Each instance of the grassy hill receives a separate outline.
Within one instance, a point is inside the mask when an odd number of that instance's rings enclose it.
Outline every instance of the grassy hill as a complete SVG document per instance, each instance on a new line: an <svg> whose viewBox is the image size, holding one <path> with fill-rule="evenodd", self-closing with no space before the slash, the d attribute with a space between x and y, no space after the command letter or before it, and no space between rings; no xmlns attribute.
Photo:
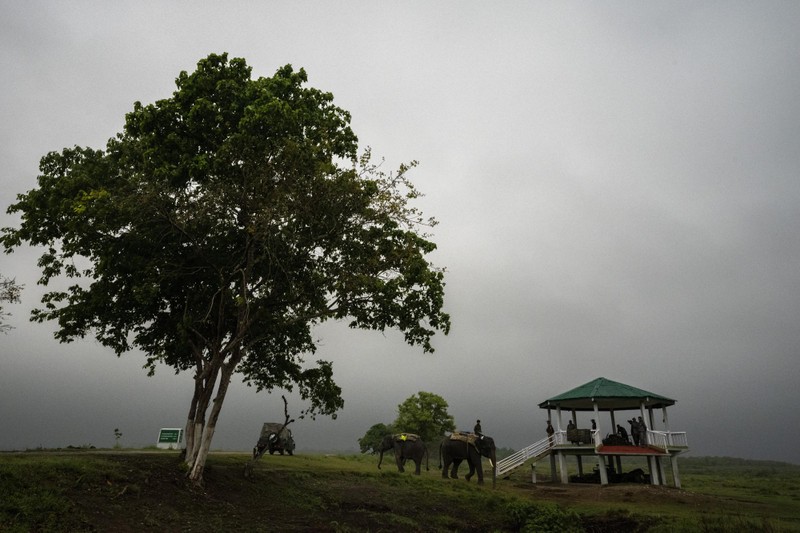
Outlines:
<svg viewBox="0 0 800 533"><path fill-rule="evenodd" d="M102 450L70 451L0 453L0 531L196 531L200 532L239 531L476 531L616 531L800 531L800 465L721 458L681 458L682 489L626 484L604 486L577 484L531 483L529 470L498 481L497 487L441 478L434 462L420 477L397 472L391 457L379 472L376 457L328 455L266 456L256 463L252 476L246 479L243 474L249 455L215 452L209 459L203 487L196 487L185 481L176 452Z"/></svg>

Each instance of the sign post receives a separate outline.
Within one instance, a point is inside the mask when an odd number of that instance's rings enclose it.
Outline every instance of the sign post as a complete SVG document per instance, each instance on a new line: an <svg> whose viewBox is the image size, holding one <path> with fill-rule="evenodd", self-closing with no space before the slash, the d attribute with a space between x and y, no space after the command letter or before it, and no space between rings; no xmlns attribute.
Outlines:
<svg viewBox="0 0 800 533"><path fill-rule="evenodd" d="M182 447L183 437L183 428L161 428L158 437L157 448L166 449L178 449Z"/></svg>

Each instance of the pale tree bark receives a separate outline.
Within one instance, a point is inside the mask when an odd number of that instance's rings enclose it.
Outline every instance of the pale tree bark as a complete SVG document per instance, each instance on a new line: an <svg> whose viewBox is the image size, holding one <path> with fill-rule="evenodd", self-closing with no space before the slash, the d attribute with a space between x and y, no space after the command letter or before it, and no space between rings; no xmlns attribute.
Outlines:
<svg viewBox="0 0 800 533"><path fill-rule="evenodd" d="M195 424L195 442L194 447L196 451L191 462L187 461L190 466L188 477L195 482L201 482L204 469L216 426L229 385L233 371L236 365L231 363L230 365L223 365L217 389L217 393L211 405L211 409L208 420L205 424Z"/></svg>
<svg viewBox="0 0 800 533"><path fill-rule="evenodd" d="M215 356L207 365L203 372L195 378L195 390L187 422L185 462L192 467L199 452L206 424L205 417L212 397L219 373L219 358Z"/></svg>

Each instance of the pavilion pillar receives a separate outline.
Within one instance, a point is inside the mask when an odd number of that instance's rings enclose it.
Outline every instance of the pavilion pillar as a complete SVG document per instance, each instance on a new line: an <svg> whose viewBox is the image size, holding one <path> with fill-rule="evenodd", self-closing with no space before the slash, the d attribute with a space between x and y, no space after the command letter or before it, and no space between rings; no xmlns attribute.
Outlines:
<svg viewBox="0 0 800 533"><path fill-rule="evenodd" d="M562 451L559 451L557 455L558 455L560 470L561 483L565 484L569 483L568 477L567 466L564 454Z"/></svg>
<svg viewBox="0 0 800 533"><path fill-rule="evenodd" d="M661 483L664 485L667 485L667 480L665 470L664 462L661 457L656 457L656 462L658 466Z"/></svg>
<svg viewBox="0 0 800 533"><path fill-rule="evenodd" d="M601 428L600 418L599 414L599 410L598 406L596 402L593 402L594 406L595 420L596 424L596 428L598 435L602 435ZM594 441L593 444L595 444Z"/></svg>
<svg viewBox="0 0 800 533"><path fill-rule="evenodd" d="M673 474L674 484L676 488L681 488L680 478L677 459L677 456L670 456L670 460L671 468Z"/></svg>
<svg viewBox="0 0 800 533"><path fill-rule="evenodd" d="M608 485L608 478L606 462L604 457L600 455L597 455L599 472L600 474L601 485Z"/></svg>
<svg viewBox="0 0 800 533"><path fill-rule="evenodd" d="M652 455L648 455L648 463L650 472L651 480L651 485L660 485L659 472L658 466L657 464L656 457Z"/></svg>

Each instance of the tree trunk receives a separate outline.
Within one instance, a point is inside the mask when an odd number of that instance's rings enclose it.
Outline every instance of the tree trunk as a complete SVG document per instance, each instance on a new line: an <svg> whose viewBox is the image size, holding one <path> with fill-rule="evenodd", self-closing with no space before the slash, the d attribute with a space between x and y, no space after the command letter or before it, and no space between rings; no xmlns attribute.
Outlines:
<svg viewBox="0 0 800 533"><path fill-rule="evenodd" d="M200 431L202 435L200 439L196 439L195 447L197 450L188 475L189 478L196 483L201 483L203 478L203 472L215 430L216 425L228 388L235 364L223 365L216 397L214 398L208 420ZM196 432L198 429L198 424L196 424Z"/></svg>
<svg viewBox="0 0 800 533"><path fill-rule="evenodd" d="M192 469L205 437L204 432L206 425L206 413L211 398L213 394L219 372L219 366L212 360L208 365L205 375L196 377L195 392L187 423L187 432L185 462Z"/></svg>

